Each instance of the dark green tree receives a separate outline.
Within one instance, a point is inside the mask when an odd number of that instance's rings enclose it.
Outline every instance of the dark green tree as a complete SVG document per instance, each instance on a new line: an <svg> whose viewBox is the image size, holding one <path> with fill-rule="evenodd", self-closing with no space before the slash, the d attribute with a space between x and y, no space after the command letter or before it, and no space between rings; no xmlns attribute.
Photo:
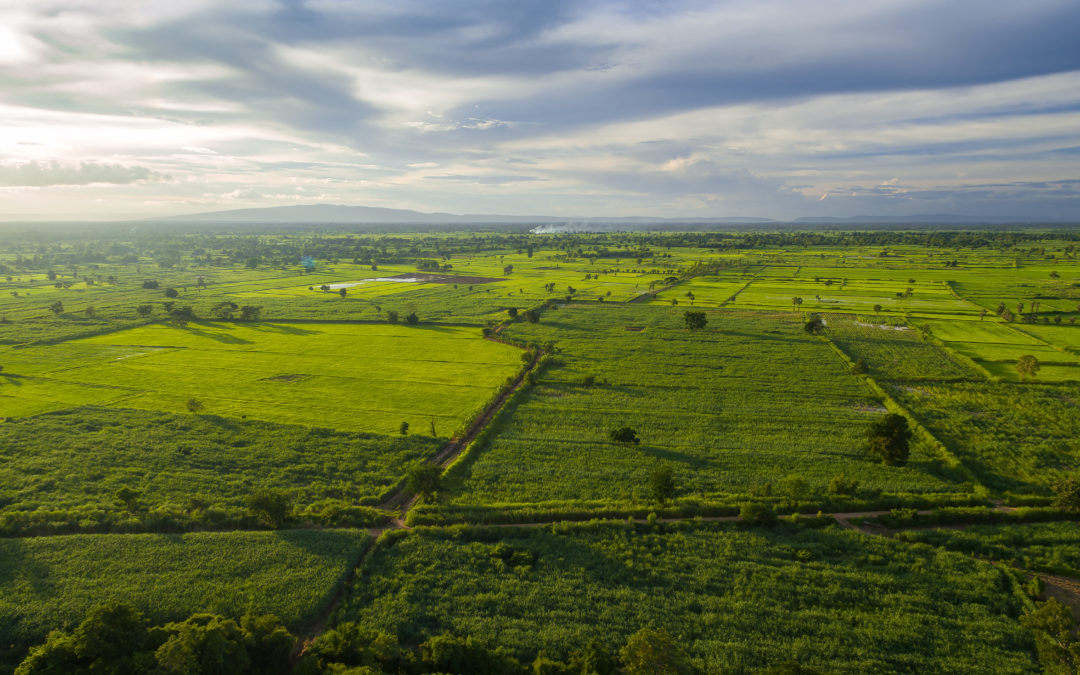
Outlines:
<svg viewBox="0 0 1080 675"><path fill-rule="evenodd" d="M270 489L261 489L249 495L246 501L249 509L257 516L273 527L278 528L284 524L292 511L292 500L290 495L283 491Z"/></svg>
<svg viewBox="0 0 1080 675"><path fill-rule="evenodd" d="M684 321L687 328L693 330L704 328L707 324L707 320L705 312L697 311L686 311L684 314Z"/></svg>
<svg viewBox="0 0 1080 675"><path fill-rule="evenodd" d="M1055 493L1054 507L1073 511L1080 511L1080 479L1074 476L1071 476L1055 481L1052 486Z"/></svg>
<svg viewBox="0 0 1080 675"><path fill-rule="evenodd" d="M1073 675L1080 671L1080 646L1075 633L1075 622L1069 608L1051 597L1036 609L1021 617L1021 623L1034 634L1036 646L1040 661L1047 672L1064 675Z"/></svg>
<svg viewBox="0 0 1080 675"><path fill-rule="evenodd" d="M424 462L419 462L409 467L406 474L406 484L409 490L425 498L429 499L441 489L442 468L436 465Z"/></svg>
<svg viewBox="0 0 1080 675"><path fill-rule="evenodd" d="M626 675L680 675L690 672L688 660L681 644L662 627L657 628L643 628L631 636L619 653Z"/></svg>
<svg viewBox="0 0 1080 675"><path fill-rule="evenodd" d="M628 426L624 426L614 429L609 432L609 436L612 441L624 444L638 444L640 441L635 430Z"/></svg>
<svg viewBox="0 0 1080 675"><path fill-rule="evenodd" d="M649 485L651 495L654 501L663 504L667 502L674 496L675 490L674 473L670 466L662 465L657 467L651 472Z"/></svg>
<svg viewBox="0 0 1080 675"><path fill-rule="evenodd" d="M868 432L868 454L873 458L891 466L901 466L906 463L909 455L909 445L913 434L905 417L895 413L890 413L882 417L870 425Z"/></svg>
<svg viewBox="0 0 1080 675"><path fill-rule="evenodd" d="M126 508L130 512L134 512L138 509L139 503L138 503L141 493L127 486L123 486L114 493L114 497L118 503Z"/></svg>
<svg viewBox="0 0 1080 675"><path fill-rule="evenodd" d="M1040 368L1040 363L1036 357L1032 355L1022 355L1017 359L1016 366L1017 371L1020 376L1021 380L1027 380L1034 379Z"/></svg>

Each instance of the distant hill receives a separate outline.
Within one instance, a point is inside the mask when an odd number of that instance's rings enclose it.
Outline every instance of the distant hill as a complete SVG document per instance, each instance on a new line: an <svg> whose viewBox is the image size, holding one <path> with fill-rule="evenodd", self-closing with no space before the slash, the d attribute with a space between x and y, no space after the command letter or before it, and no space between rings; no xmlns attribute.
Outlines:
<svg viewBox="0 0 1080 675"><path fill-rule="evenodd" d="M745 216L711 217L589 217L573 216L428 213L412 210L348 205L312 204L218 211L166 217L141 222L158 223L269 225L304 224L311 225L501 225L533 225L536 232L550 232L653 227L672 229L681 224L692 229L723 225L790 226L807 225L868 225L891 226L916 225L988 225L1058 223L1077 222L1058 219L1040 219L1011 216L986 217L949 214L921 214L905 216L824 216L802 217L787 221Z"/></svg>
<svg viewBox="0 0 1080 675"><path fill-rule="evenodd" d="M317 204L219 211L158 218L154 222L214 223L312 223L335 224L408 224L431 223L465 224L480 223L553 224L605 223L610 224L643 224L676 222L699 223L767 223L776 221L766 218L742 217L700 218L610 217L524 216L481 214L424 213L419 211L376 207Z"/></svg>

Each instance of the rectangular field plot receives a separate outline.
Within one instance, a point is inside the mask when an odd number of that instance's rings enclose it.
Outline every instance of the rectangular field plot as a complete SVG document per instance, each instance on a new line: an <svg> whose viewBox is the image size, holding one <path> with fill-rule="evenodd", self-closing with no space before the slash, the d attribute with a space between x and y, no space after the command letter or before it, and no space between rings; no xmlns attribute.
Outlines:
<svg viewBox="0 0 1080 675"><path fill-rule="evenodd" d="M906 314L916 316L932 316L979 315L979 308L952 295L944 284L918 281L909 285L905 279L889 280L873 279L851 280L837 276L833 278L820 277L819 281L801 277L794 279L766 279L756 280L740 293L731 306L744 309L779 310L797 309L801 311L859 313L868 314L877 312ZM801 298L802 302L796 305L793 298Z"/></svg>
<svg viewBox="0 0 1080 675"><path fill-rule="evenodd" d="M714 307L724 303L737 294L750 278L739 274L732 273L727 275L706 276L694 277L658 294L654 299L650 300L650 304L660 304L671 305L673 299L680 305L691 307ZM689 297L686 293L691 293L693 298Z"/></svg>
<svg viewBox="0 0 1080 675"><path fill-rule="evenodd" d="M4 574L0 576L0 637L4 648L19 653L29 646L43 641L49 630L76 626L92 608L114 600L132 605L154 623L181 620L196 612L220 613L237 618L246 613L276 615L288 626L296 630L326 604L367 545L367 535L358 532L297 530L276 532L195 533L183 535L80 535L0 540L0 556L4 561Z"/></svg>
<svg viewBox="0 0 1080 675"><path fill-rule="evenodd" d="M1052 385L983 381L960 382L883 383L884 387L956 455L984 485L998 491L1046 492L1046 486L1080 468L1080 385L1065 383Z"/></svg>
<svg viewBox="0 0 1080 675"><path fill-rule="evenodd" d="M662 464L674 468L679 497L736 492L795 474L819 489L840 472L855 477L865 485L890 490L951 491L955 488L938 474L938 461L917 445L907 467L889 468L864 458L865 429L885 411L863 383L821 339L804 334L802 322L787 314L769 315L721 310L708 314L708 327L694 332L685 328L681 310L633 305L587 308L573 305L545 314L540 324L515 324L510 334L521 340L557 343L559 363L544 372L538 384L507 412L486 449L455 478L453 501L459 504L524 503L565 500L646 500L650 472ZM608 433L625 425L637 430L640 445L614 443ZM583 384L591 376L596 384Z"/></svg>
<svg viewBox="0 0 1080 675"><path fill-rule="evenodd" d="M1020 575L956 553L864 535L834 527L815 529L788 525L748 530L716 522L662 527L607 525L553 528L412 532L388 545L378 545L368 557L336 620L396 634L403 644L416 644L445 632L469 637L491 650L500 645L519 661L530 664L539 654L561 662L595 640L612 657L640 628L663 626L685 653L691 667L678 672L717 673L786 672L769 668L793 659L809 672L856 674L909 672L994 673L1040 673L1033 641L1018 619L1025 609Z"/></svg>
<svg viewBox="0 0 1080 675"><path fill-rule="evenodd" d="M871 376L877 378L914 380L927 379L983 379L986 375L961 363L937 346L923 339L923 334L900 320L898 324L883 323L876 317L866 317L862 320L848 315L829 315L826 320L828 337L854 361L863 360Z"/></svg>
<svg viewBox="0 0 1080 675"><path fill-rule="evenodd" d="M437 436L450 436L467 417L485 403L500 384L520 367L521 350L482 339L476 329L427 326L256 323L252 324L198 322L183 328L157 324L66 343L7 351L4 372L23 376L3 379L0 389L0 411L14 410L13 415L50 411L66 405L95 404L174 412L185 412L188 400L197 399L203 413L356 431L396 434L401 423L407 421L414 432L429 434L434 421Z"/></svg>
<svg viewBox="0 0 1080 675"><path fill-rule="evenodd" d="M440 440L420 435L382 435L325 430L255 421L240 421L211 416L100 408L76 408L0 423L0 525L17 530L22 523L32 530L43 522L60 523L59 531L68 531L81 521L92 529L94 517L112 521L131 517L114 497L124 487L139 492L138 505L146 509L165 508L210 524L217 519L247 515L245 501L251 493L265 489L287 492L297 514L331 500L342 504L371 503L395 485L410 462L428 459L438 451ZM231 514L215 512L222 507Z"/></svg>
<svg viewBox="0 0 1080 675"><path fill-rule="evenodd" d="M1080 380L1080 355L1058 348L1035 336L1035 332L1044 327L1030 326L1036 330L1029 331L1027 325L1015 328L1008 324L989 321L932 321L919 323L929 327L933 335L944 342L949 347L977 362L993 375L1004 379L1019 380L1015 362L1023 355L1033 355L1041 365L1037 375L1037 380L1050 382ZM1058 327L1060 331L1080 330Z"/></svg>

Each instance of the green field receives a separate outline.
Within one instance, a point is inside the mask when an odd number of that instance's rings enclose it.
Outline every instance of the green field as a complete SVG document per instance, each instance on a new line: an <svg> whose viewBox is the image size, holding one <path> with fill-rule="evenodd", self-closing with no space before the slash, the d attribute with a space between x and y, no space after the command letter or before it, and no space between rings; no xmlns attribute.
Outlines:
<svg viewBox="0 0 1080 675"><path fill-rule="evenodd" d="M196 612L213 612L238 617L246 612L274 614L295 630L328 602L368 543L366 535L344 531L277 532L195 533L183 535L81 535L0 540L0 555L5 563L0 578L0 642L6 650L19 651L43 638L51 629L76 626L89 609L108 601L122 601L135 607L154 622L180 620Z"/></svg>
<svg viewBox="0 0 1080 675"><path fill-rule="evenodd" d="M1051 523L1032 523L1021 525L980 525L961 530L957 529L918 530L900 532L897 536L904 541L925 543L989 560L1000 561L1031 570L1080 578L1080 529L1075 522L1055 522Z"/></svg>
<svg viewBox="0 0 1080 675"><path fill-rule="evenodd" d="M886 490L951 491L956 487L941 476L937 457L918 447L907 467L886 467L868 460L863 453L865 429L885 408L824 342L803 332L801 320L789 314L762 315L736 312L712 312L706 329L691 332L684 327L681 310L649 306L600 309L570 306L545 314L541 324L515 324L508 334L531 342L556 341L558 364L546 370L537 384L509 413L493 438L450 488L455 504L472 504L586 500L645 501L649 474L658 464L672 466L681 497L744 492L754 486L796 475L818 489L841 472L854 476L867 486ZM624 424L640 431L641 445L626 446L610 441L607 433ZM584 377L593 376L597 384L584 386Z"/></svg>
<svg viewBox="0 0 1080 675"><path fill-rule="evenodd" d="M851 672L1039 672L1034 633L1019 620L1043 600L1016 567L1080 577L1072 522L904 531L891 539L838 528L828 516L769 525L776 512L833 513L1004 503L1050 503L1062 479L1080 477L1080 267L1077 231L1066 229L777 230L534 234L502 224L482 231L178 230L22 231L0 241L0 611L0 671L13 666L50 628L73 628L92 607L113 599L133 604L157 624L206 610L236 618L248 611L277 613L291 629L325 625L341 659L321 663L328 673L370 665L371 650L401 648L384 672L562 672L556 664L592 643L613 656L639 628L664 626L689 657L690 672ZM913 430L909 456L887 465L868 451L870 427L885 419ZM433 665L432 652L452 644L517 666ZM334 615L319 614L352 571L357 574ZM1041 363L1033 378L1020 380L1016 360L1030 353ZM757 525L691 520L740 513ZM479 435L454 444L470 419L482 422ZM631 427L638 442L616 442L611 431ZM705 313L706 327L689 329L687 311ZM401 522L463 524L402 531ZM623 522L570 524L556 521L594 517ZM509 397L501 411L484 410L501 392ZM541 364L509 389L535 354ZM424 642L447 632L469 642ZM189 307L196 318L180 321L172 310ZM443 468L413 471L437 457Z"/></svg>
<svg viewBox="0 0 1080 675"><path fill-rule="evenodd" d="M520 367L520 350L483 340L475 329L444 326L408 326L351 324L221 323L198 322L183 328L157 324L54 345L4 351L4 375L0 389L0 405L9 416L30 415L82 404L181 412L192 397L202 403L202 413L358 431L394 434L404 420L418 433L447 437L490 398L495 389Z"/></svg>
<svg viewBox="0 0 1080 675"><path fill-rule="evenodd" d="M1051 482L1080 469L1080 389L1076 384L1048 385L985 382L886 383L886 389L917 416L924 425L950 448L982 483L993 490L1044 491Z"/></svg>
<svg viewBox="0 0 1080 675"><path fill-rule="evenodd" d="M245 499L256 490L278 490L288 493L298 514L327 500L343 505L374 502L399 481L405 465L432 457L442 443L427 436L387 436L226 419L212 416L94 408L77 408L0 424L0 526L12 528L20 522L87 523L96 517L129 520L133 517L116 501L115 492L124 487L139 492L140 509L164 509L212 526L214 519L231 520L227 513L239 509L243 515Z"/></svg>
<svg viewBox="0 0 1080 675"><path fill-rule="evenodd" d="M596 637L612 653L642 626L664 626L688 653L696 672L750 672L789 660L825 672L1039 672L1030 637L1017 621L1025 606L1014 575L957 554L860 535L833 527L821 530L792 526L745 531L722 524L688 524L670 529L616 525L573 528L410 533L394 543L376 548L360 569L361 579L336 618L397 634L408 645L447 631L505 647L527 664L539 654L561 661Z"/></svg>

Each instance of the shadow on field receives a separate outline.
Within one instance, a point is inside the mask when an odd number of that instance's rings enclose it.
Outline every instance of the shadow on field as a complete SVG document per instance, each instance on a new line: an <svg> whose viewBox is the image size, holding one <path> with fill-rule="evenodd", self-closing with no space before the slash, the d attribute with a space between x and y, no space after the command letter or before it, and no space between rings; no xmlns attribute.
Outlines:
<svg viewBox="0 0 1080 675"><path fill-rule="evenodd" d="M13 586L25 584L29 585L35 594L45 594L51 590L49 579L51 570L47 565L34 558L32 553L28 551L27 540L16 538L0 540L0 559L4 560L0 568L0 589L9 589Z"/></svg>
<svg viewBox="0 0 1080 675"><path fill-rule="evenodd" d="M254 330L258 331L263 330L267 331L293 335L313 335L320 334L321 331L302 328L294 325L287 325L263 323L264 324L254 324L249 327Z"/></svg>
<svg viewBox="0 0 1080 675"><path fill-rule="evenodd" d="M212 333L195 328L189 324L185 330L195 335L208 338L227 344L254 344L252 341L241 338L235 336L217 333Z"/></svg>
<svg viewBox="0 0 1080 675"><path fill-rule="evenodd" d="M671 461L699 467L707 466L710 462L704 458L691 455L681 452L655 446L649 446L643 445L638 447L644 454L656 459Z"/></svg>

